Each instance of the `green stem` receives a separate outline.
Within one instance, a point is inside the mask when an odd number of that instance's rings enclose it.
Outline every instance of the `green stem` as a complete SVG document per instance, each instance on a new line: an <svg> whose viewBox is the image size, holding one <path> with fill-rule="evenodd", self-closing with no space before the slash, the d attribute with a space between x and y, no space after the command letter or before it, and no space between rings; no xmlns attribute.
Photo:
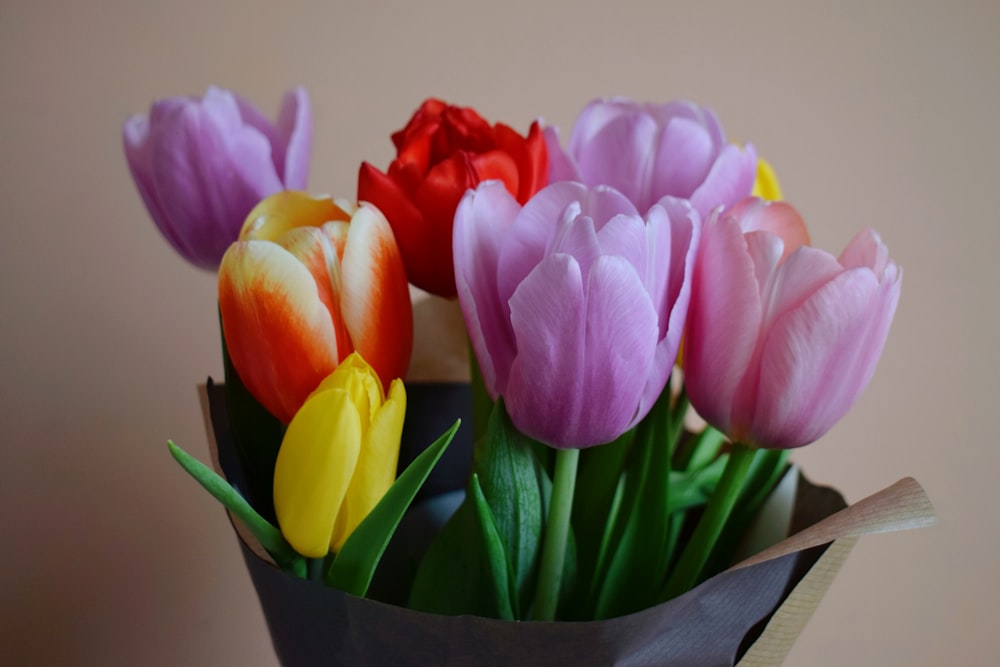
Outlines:
<svg viewBox="0 0 1000 667"><path fill-rule="evenodd" d="M754 457L754 449L738 443L733 445L725 468L717 486L712 494L694 533L683 552L666 586L666 599L671 599L685 593L696 585L706 562L740 494L744 478Z"/></svg>
<svg viewBox="0 0 1000 667"><path fill-rule="evenodd" d="M579 449L561 449L557 451L551 500L547 519L536 594L532 615L534 620L549 621L554 619L557 608L563 572L579 455Z"/></svg>

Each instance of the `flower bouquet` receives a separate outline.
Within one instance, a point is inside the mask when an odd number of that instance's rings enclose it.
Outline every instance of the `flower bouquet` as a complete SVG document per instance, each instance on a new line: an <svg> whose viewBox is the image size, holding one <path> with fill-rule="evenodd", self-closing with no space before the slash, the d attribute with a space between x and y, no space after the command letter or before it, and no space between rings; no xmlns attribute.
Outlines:
<svg viewBox="0 0 1000 667"><path fill-rule="evenodd" d="M688 102L644 106L624 99L596 100L583 109L564 148L555 128L534 122L525 135L464 108L429 99L392 138L397 155L385 171L363 162L354 199L305 195L311 116L305 91L289 92L274 124L240 97L213 87L202 99L165 99L124 125L125 152L137 187L162 234L192 264L218 269L225 384L208 383L203 392L214 466L207 467L170 442L174 458L228 509L282 664L493 664L778 665L859 534L927 524L932 510L919 485L909 478L848 508L836 491L813 485L787 462L789 450L818 440L848 411L873 375L900 295L901 273L876 232L861 231L838 257L812 247L803 219L782 198L773 172L751 147L728 144L714 112ZM415 332L410 284L460 308L471 353L469 384L406 383Z"/></svg>

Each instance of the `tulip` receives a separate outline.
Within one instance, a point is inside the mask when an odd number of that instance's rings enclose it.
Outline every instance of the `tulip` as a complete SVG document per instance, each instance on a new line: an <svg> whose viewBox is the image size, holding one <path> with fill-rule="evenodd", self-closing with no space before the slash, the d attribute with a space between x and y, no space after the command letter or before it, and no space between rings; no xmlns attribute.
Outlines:
<svg viewBox="0 0 1000 667"><path fill-rule="evenodd" d="M740 444L773 448L791 448L811 443L823 435L848 411L870 380L883 347L900 295L901 273L875 231L860 232L838 258L810 246L801 218L789 204L747 200L720 217L713 217L704 226L693 283L684 358L685 382L692 406L711 424Z"/></svg>
<svg viewBox="0 0 1000 667"><path fill-rule="evenodd" d="M641 104L622 98L593 100L581 113L573 127L567 149L561 148L556 128L547 127L544 132L550 160L550 182L569 180L579 181L591 186L608 185L620 190L642 212L665 196L688 199L704 220L718 206L731 206L751 193L756 173L756 153L750 144L743 149L727 143L720 123L712 110L687 102L675 102L659 105Z"/></svg>
<svg viewBox="0 0 1000 667"><path fill-rule="evenodd" d="M237 241L226 252L219 271L219 302L223 333L234 368L249 392L275 417L287 424L313 390L353 351L361 353L387 387L390 380L405 375L412 346L412 312L404 268L389 225L379 211L368 204L355 208L345 202L311 197L301 192L283 191L264 200L249 215Z"/></svg>
<svg viewBox="0 0 1000 667"><path fill-rule="evenodd" d="M398 240L410 282L420 288L437 295L450 298L456 295L452 251L452 227L456 207L467 190L486 180L499 179L522 205L546 183L548 167L544 141L538 123L533 123L526 138L500 122L491 126L472 109L448 105L436 99L427 99L405 127L391 136L398 153L385 174L366 162L359 169L358 200L372 203L385 213Z"/></svg>
<svg viewBox="0 0 1000 667"><path fill-rule="evenodd" d="M279 450L274 473L274 503L280 529L291 546L304 556L321 558L331 550L337 553L354 530L376 505L394 482L406 405L405 388L399 379L393 379L386 399L380 379L362 357L353 352L311 394L289 424Z"/></svg>
<svg viewBox="0 0 1000 667"><path fill-rule="evenodd" d="M285 94L276 124L271 122L245 100L228 91L210 86L202 99L177 97L155 102L148 116L136 115L127 120L123 128L124 149L131 174L148 211L163 236L186 260L201 268L215 270L228 246L235 241L248 212L263 198L283 189L305 189L307 180L311 130L311 113L307 94L301 87Z"/></svg>
<svg viewBox="0 0 1000 667"><path fill-rule="evenodd" d="M493 398L502 395L514 425L527 435L558 448L583 448L611 441L645 416L665 386L675 357L687 309L693 260L699 232L699 217L686 201L666 197L650 208L644 219L628 199L614 189L569 182L554 184L542 190L522 208L500 183L487 181L465 196L456 212L454 250L458 297L487 390Z"/></svg>

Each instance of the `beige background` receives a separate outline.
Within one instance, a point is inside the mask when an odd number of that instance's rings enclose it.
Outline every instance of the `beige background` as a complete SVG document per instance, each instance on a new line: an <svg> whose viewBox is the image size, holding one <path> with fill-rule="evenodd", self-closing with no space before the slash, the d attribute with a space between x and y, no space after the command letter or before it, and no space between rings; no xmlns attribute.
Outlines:
<svg viewBox="0 0 1000 667"><path fill-rule="evenodd" d="M862 402L828 437L795 455L811 475L857 499L909 474L923 481L941 517L936 528L863 539L789 658L789 665L993 665L1000 661L997 491L1000 451L995 442L997 379L997 186L1000 5L994 2L835 2L825 8L792 2L430 2L211 2L36 2L4 0L0 7L0 199L3 205L0 272L0 426L0 660L9 665L275 665L257 602L222 511L170 461L163 443L170 436L203 458L207 454L194 385L220 370L213 276L185 265L158 236L130 182L120 148L119 124L160 96L202 93L209 83L234 88L272 114L284 89L300 82L311 91L316 116L312 190L351 196L360 160L387 165L391 152L388 136L431 93L524 129L537 113L568 131L577 111L593 96L616 93L656 102L684 96L716 108L732 139L751 140L777 167L787 196L809 220L816 244L837 251L863 226L876 226L905 270L903 298L880 369Z"/></svg>

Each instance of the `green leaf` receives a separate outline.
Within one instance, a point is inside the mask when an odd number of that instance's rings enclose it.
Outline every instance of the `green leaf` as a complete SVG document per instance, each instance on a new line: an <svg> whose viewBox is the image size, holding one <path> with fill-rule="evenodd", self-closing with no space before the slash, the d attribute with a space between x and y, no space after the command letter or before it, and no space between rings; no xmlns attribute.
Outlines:
<svg viewBox="0 0 1000 667"><path fill-rule="evenodd" d="M291 572L302 578L305 574L305 560L288 543L281 534L280 530L263 518L226 480L169 440L167 446L174 459L204 488L244 523L261 544L272 556L281 569Z"/></svg>
<svg viewBox="0 0 1000 667"><path fill-rule="evenodd" d="M504 620L514 620L512 601L512 586L508 558L504 549L503 541L488 503L479 482L477 474L472 474L469 491L474 501L481 532L489 580L493 582L493 594L497 605L498 617Z"/></svg>
<svg viewBox="0 0 1000 667"><path fill-rule="evenodd" d="M377 566L402 517L433 468L452 440L462 421L458 421L416 458L398 478L375 507L350 535L328 569L325 580L328 585L358 596L365 596Z"/></svg>
<svg viewBox="0 0 1000 667"><path fill-rule="evenodd" d="M474 615L483 617L513 619L510 589L510 578L501 541L476 475L472 475L464 501L431 545L420 564L411 592L408 605L411 609L445 615Z"/></svg>
<svg viewBox="0 0 1000 667"><path fill-rule="evenodd" d="M543 521L541 478L547 475L535 455L530 440L513 427L501 398L493 408L486 436L477 442L474 454L474 470L478 476L483 495L491 511L508 559L516 593L513 603L515 617L520 618L533 591L538 562Z"/></svg>
<svg viewBox="0 0 1000 667"><path fill-rule="evenodd" d="M222 347L225 376L226 410L238 457L246 479L247 487L244 491L253 507L272 523L277 523L273 502L273 480L275 463L285 431L285 426L259 403L244 385L231 361L223 334Z"/></svg>
<svg viewBox="0 0 1000 667"><path fill-rule="evenodd" d="M617 522L624 525L616 541L602 546L602 551L611 555L596 598L595 618L608 618L625 614L651 606L669 563L671 506L670 465L672 454L671 434L676 432L671 425L670 391L664 391L653 408L637 429L622 505L616 517Z"/></svg>

